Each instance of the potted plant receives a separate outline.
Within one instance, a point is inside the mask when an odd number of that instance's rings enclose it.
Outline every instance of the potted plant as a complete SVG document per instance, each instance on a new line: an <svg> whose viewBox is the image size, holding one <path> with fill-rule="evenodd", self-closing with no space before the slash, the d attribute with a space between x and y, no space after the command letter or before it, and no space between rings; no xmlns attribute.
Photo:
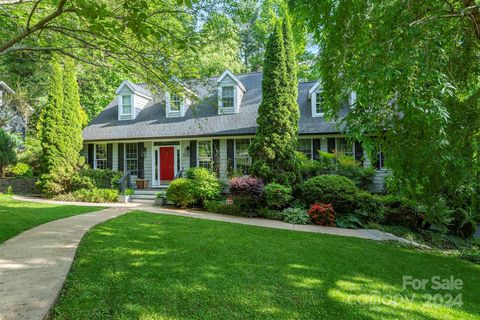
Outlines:
<svg viewBox="0 0 480 320"><path fill-rule="evenodd" d="M127 203L131 202L131 197L134 193L134 190L130 188L128 188L118 197L118 201L122 203Z"/></svg>
<svg viewBox="0 0 480 320"><path fill-rule="evenodd" d="M154 205L157 206L165 206L167 204L166 193L165 191L160 191L162 192L157 193L155 199Z"/></svg>
<svg viewBox="0 0 480 320"><path fill-rule="evenodd" d="M149 180L147 179L137 179L136 181L137 189L146 189L148 188Z"/></svg>

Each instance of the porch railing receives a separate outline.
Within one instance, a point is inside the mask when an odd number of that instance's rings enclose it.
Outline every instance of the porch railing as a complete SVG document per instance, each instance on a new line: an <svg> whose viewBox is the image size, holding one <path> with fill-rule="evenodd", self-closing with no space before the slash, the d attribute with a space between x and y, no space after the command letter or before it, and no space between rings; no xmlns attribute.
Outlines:
<svg viewBox="0 0 480 320"><path fill-rule="evenodd" d="M119 192L122 194L125 190L130 188L132 187L131 182L131 173L132 172L128 171L118 180L117 184L118 183Z"/></svg>
<svg viewBox="0 0 480 320"><path fill-rule="evenodd" d="M183 170L178 171L175 175L173 180L184 177L185 175L186 170L182 169Z"/></svg>

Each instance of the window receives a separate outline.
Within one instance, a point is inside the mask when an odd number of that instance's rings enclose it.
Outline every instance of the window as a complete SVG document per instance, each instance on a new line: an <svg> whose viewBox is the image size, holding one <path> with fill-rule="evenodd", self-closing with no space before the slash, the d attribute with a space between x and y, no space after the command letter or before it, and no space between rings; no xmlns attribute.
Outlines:
<svg viewBox="0 0 480 320"><path fill-rule="evenodd" d="M95 147L95 169L107 169L107 145L105 144L96 144Z"/></svg>
<svg viewBox="0 0 480 320"><path fill-rule="evenodd" d="M322 104L323 100L320 93L318 93L316 94L315 105L315 111L317 115L323 115L324 113L323 107Z"/></svg>
<svg viewBox="0 0 480 320"><path fill-rule="evenodd" d="M212 141L208 140L202 140L198 141L198 150L197 156L198 162L198 166L210 169L212 165Z"/></svg>
<svg viewBox="0 0 480 320"><path fill-rule="evenodd" d="M125 152L126 170L131 172L131 175L138 175L138 144L136 143L126 143L125 146Z"/></svg>
<svg viewBox="0 0 480 320"><path fill-rule="evenodd" d="M345 155L345 156L354 157L354 154L353 143L345 138L337 138L336 141L336 149L337 153Z"/></svg>
<svg viewBox="0 0 480 320"><path fill-rule="evenodd" d="M131 99L131 95L123 95L121 99L122 103L121 114L126 115L130 115L132 112L132 106Z"/></svg>
<svg viewBox="0 0 480 320"><path fill-rule="evenodd" d="M384 169L384 155L382 151L382 145L380 145L378 151L378 158L377 169Z"/></svg>
<svg viewBox="0 0 480 320"><path fill-rule="evenodd" d="M308 159L312 159L312 140L310 139L299 139L298 142L298 151L304 154Z"/></svg>
<svg viewBox="0 0 480 320"><path fill-rule="evenodd" d="M182 100L180 96L174 94L171 96L170 105L170 111L180 111L181 109L182 104Z"/></svg>
<svg viewBox="0 0 480 320"><path fill-rule="evenodd" d="M230 86L226 87L222 87L222 108L234 108L234 88L233 86Z"/></svg>
<svg viewBox="0 0 480 320"><path fill-rule="evenodd" d="M250 139L239 139L235 140L235 168L245 174L248 174L250 169L251 163L251 158L249 155L248 151L250 143Z"/></svg>

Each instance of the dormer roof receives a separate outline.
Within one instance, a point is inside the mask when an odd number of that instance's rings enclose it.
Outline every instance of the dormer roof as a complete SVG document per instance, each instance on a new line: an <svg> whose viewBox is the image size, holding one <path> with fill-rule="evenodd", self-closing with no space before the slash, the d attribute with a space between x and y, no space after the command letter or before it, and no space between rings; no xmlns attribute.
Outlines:
<svg viewBox="0 0 480 320"><path fill-rule="evenodd" d="M318 80L310 89L308 93L308 98L311 99L313 93L317 91L320 86L320 90L321 88L321 80Z"/></svg>
<svg viewBox="0 0 480 320"><path fill-rule="evenodd" d="M143 97L149 100L153 99L150 92L143 87L139 85L133 83L128 80L124 80L115 92L118 96L125 85L126 86L133 92L133 93Z"/></svg>
<svg viewBox="0 0 480 320"><path fill-rule="evenodd" d="M246 91L246 89L242 82L229 70L228 69L224 71L222 75L218 78L217 83L221 83L223 79L227 76L228 76L234 80L242 91L245 93Z"/></svg>
<svg viewBox="0 0 480 320"><path fill-rule="evenodd" d="M0 88L3 88L4 91L10 94L15 94L15 91L8 86L4 81L0 81Z"/></svg>

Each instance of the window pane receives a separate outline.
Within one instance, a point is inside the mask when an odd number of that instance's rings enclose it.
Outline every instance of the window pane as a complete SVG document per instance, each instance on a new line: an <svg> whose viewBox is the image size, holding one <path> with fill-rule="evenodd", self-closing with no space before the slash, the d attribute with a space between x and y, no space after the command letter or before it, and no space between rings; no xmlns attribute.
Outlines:
<svg viewBox="0 0 480 320"><path fill-rule="evenodd" d="M132 175L138 175L138 147L137 143L126 143L125 147L126 149L125 155L126 163L126 170L131 172Z"/></svg>
<svg viewBox="0 0 480 320"><path fill-rule="evenodd" d="M299 139L298 142L298 151L303 153L307 158L311 159L312 157L312 150L311 139Z"/></svg>
<svg viewBox="0 0 480 320"><path fill-rule="evenodd" d="M122 96L122 113L125 114L130 114L131 112L131 96L129 95L124 95L126 96Z"/></svg>
<svg viewBox="0 0 480 320"><path fill-rule="evenodd" d="M337 153L344 154L342 155L349 156L353 156L353 143L345 138L337 138L337 142L336 149Z"/></svg>
<svg viewBox="0 0 480 320"><path fill-rule="evenodd" d="M206 169L211 169L212 165L212 142L208 140L200 140L202 141L198 141L198 165L201 167L208 168Z"/></svg>
<svg viewBox="0 0 480 320"><path fill-rule="evenodd" d="M233 108L234 106L234 87L230 87L222 87L222 104L223 108Z"/></svg>
<svg viewBox="0 0 480 320"><path fill-rule="evenodd" d="M318 94L317 92L316 97L316 113L319 114L324 113L322 103L322 98L319 92Z"/></svg>
<svg viewBox="0 0 480 320"><path fill-rule="evenodd" d="M251 158L249 155L248 150L250 143L250 139L239 139L235 140L235 161L236 169L244 173L244 174L248 174L250 169L251 163Z"/></svg>
<svg viewBox="0 0 480 320"><path fill-rule="evenodd" d="M96 168L99 169L106 169L107 167L107 148L106 144L96 144L95 148L96 148L95 152L95 156Z"/></svg>
<svg viewBox="0 0 480 320"><path fill-rule="evenodd" d="M182 101L181 97L177 95L172 95L172 97L170 103L170 109L173 111L179 111L181 107Z"/></svg>

